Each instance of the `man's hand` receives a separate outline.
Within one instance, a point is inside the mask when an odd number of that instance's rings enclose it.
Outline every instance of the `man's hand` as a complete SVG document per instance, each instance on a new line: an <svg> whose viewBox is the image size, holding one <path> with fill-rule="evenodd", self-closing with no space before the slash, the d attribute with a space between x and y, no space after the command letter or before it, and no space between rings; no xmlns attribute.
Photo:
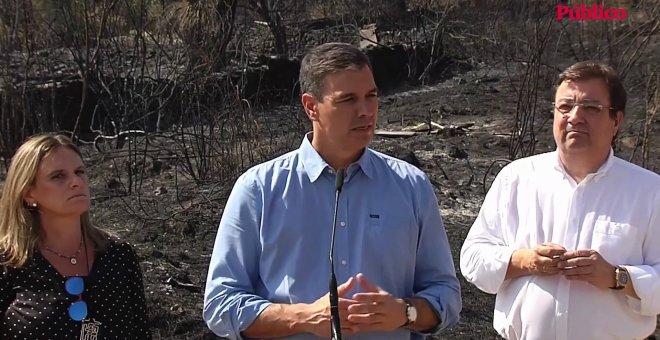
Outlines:
<svg viewBox="0 0 660 340"><path fill-rule="evenodd" d="M567 279L574 280L584 281L600 288L606 289L615 285L615 267L606 261L597 251L588 249L565 252L560 258L558 266Z"/></svg>
<svg viewBox="0 0 660 340"><path fill-rule="evenodd" d="M304 313L302 322L305 324L304 331L320 337L330 338L331 334L331 324L329 294L326 294L307 307ZM345 297L348 293L355 285L357 280L351 276L345 283L338 286L340 322L342 330L342 334L348 334L355 333L355 325L347 319L349 312L349 307L359 302Z"/></svg>
<svg viewBox="0 0 660 340"><path fill-rule="evenodd" d="M527 275L543 275L545 276L558 274L561 271L556 267L560 260L560 255L564 254L566 250L563 246L552 243L544 243L530 249L519 249L513 252L507 273L505 278L509 279Z"/></svg>
<svg viewBox="0 0 660 340"><path fill-rule="evenodd" d="M393 296L384 290L370 282L364 275L360 273L356 277L358 282L365 292L354 294L352 299L358 302L348 307L348 320L352 323L351 327L355 332L372 331L392 331L404 325L407 321L406 312L406 303L401 299Z"/></svg>

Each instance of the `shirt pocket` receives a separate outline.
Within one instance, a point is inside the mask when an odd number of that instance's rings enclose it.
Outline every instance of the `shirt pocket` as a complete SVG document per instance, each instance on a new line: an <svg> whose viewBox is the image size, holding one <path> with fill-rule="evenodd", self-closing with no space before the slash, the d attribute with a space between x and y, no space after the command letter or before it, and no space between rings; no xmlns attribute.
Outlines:
<svg viewBox="0 0 660 340"><path fill-rule="evenodd" d="M377 230L371 228L380 228L381 226L381 215L376 213L372 213L367 215L367 224L370 228L370 230Z"/></svg>
<svg viewBox="0 0 660 340"><path fill-rule="evenodd" d="M399 255L395 251L399 251L401 255L409 250L415 249L416 234L409 221L399 216L390 216L380 213L366 215L366 223L369 231L367 244L370 244L372 251L382 252L382 256L386 258Z"/></svg>
<svg viewBox="0 0 660 340"><path fill-rule="evenodd" d="M614 265L626 264L631 255L632 248L636 243L635 237L637 232L630 224L599 220L597 220L594 225L592 244L592 249L597 251L609 262Z"/></svg>

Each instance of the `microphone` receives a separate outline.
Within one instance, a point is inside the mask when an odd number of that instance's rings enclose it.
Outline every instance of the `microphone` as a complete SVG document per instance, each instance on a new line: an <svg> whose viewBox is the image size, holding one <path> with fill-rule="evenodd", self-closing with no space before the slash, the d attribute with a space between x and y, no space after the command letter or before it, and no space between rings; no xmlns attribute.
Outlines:
<svg viewBox="0 0 660 340"><path fill-rule="evenodd" d="M333 222L330 252L330 267L331 275L329 285L329 294L331 318L331 328L332 338L335 340L342 340L340 321L338 301L338 287L334 269L334 246L337 223L337 215L338 211L339 195L342 189L345 175L344 169L338 169L336 176L336 192Z"/></svg>

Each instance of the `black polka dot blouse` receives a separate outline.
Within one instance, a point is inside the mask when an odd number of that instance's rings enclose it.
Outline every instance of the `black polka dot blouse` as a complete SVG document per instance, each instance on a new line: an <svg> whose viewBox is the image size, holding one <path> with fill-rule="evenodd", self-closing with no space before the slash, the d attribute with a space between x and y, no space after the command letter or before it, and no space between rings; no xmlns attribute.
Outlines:
<svg viewBox="0 0 660 340"><path fill-rule="evenodd" d="M104 252L98 253L88 277L84 278L85 289L82 294L82 299L86 302L88 311L86 320L74 322L69 315L68 309L72 302L77 301L80 297L69 295L65 289L66 278L60 275L52 265L37 250L27 265L20 269L3 267L0 273L0 310L2 314L0 321L0 339L83 339L87 340L132 339L151 339L151 334L148 328L142 274L136 254L129 244L113 238Z"/></svg>

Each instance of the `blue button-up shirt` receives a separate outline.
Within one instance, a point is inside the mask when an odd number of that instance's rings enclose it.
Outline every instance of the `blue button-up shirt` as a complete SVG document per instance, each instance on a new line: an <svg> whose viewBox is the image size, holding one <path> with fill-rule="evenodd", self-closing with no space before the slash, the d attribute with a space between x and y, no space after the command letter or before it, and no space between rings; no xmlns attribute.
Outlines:
<svg viewBox="0 0 660 340"><path fill-rule="evenodd" d="M335 196L335 172L311 146L309 133L298 149L250 169L238 179L228 199L219 227L208 273L203 314L209 328L216 334L233 339L242 339L240 332L248 328L263 310L272 303L311 303L327 293L330 273L329 258ZM340 284L361 271L372 282L397 297L419 297L427 299L441 321L435 332L457 323L461 308L460 289L436 198L429 180L422 171L405 162L366 148L359 160L348 167L339 202L334 258L337 279ZM361 333L344 338L358 340L423 339L424 335L411 332L403 328L391 333ZM319 339L311 334L300 334L286 339ZM348 296L360 291L358 286Z"/></svg>

